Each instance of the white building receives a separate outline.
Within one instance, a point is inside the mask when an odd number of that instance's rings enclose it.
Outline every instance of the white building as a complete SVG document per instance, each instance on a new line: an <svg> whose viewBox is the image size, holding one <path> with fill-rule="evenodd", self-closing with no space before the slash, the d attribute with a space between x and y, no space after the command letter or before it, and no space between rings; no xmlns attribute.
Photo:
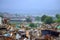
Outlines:
<svg viewBox="0 0 60 40"><path fill-rule="evenodd" d="M2 23L2 17L0 17L0 26Z"/></svg>

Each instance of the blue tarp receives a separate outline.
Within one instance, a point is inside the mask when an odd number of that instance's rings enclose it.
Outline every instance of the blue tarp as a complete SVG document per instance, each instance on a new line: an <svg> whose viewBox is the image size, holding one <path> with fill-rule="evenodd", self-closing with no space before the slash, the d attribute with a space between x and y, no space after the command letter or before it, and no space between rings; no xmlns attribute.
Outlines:
<svg viewBox="0 0 60 40"><path fill-rule="evenodd" d="M52 36L58 37L59 36L59 32L54 31L50 30L42 30L41 33L42 31L42 35L44 35L48 34Z"/></svg>
<svg viewBox="0 0 60 40"><path fill-rule="evenodd" d="M9 32L8 34L4 34L4 36L10 37L10 36Z"/></svg>

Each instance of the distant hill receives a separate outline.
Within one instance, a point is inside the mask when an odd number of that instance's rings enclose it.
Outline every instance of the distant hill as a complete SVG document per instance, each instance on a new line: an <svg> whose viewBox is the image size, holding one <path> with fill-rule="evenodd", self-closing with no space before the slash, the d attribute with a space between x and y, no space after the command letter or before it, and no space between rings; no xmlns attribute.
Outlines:
<svg viewBox="0 0 60 40"><path fill-rule="evenodd" d="M32 10L28 10L24 11L21 10L19 10L23 12L17 12L19 13L15 12L5 12L1 13L0 11L0 14L3 14L9 16L41 16L45 14L45 15L54 16L57 14L60 14L60 10L41 10L43 11L35 10L36 11ZM18 9L17 11L19 11ZM15 11L16 11L16 10L15 9Z"/></svg>

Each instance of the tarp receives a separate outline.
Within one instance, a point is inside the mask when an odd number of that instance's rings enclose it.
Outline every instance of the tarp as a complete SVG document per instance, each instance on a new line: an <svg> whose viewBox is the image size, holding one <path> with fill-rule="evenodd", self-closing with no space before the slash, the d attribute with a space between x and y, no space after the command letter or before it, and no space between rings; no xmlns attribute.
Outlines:
<svg viewBox="0 0 60 40"><path fill-rule="evenodd" d="M60 25L56 27L58 28L59 29L60 29Z"/></svg>
<svg viewBox="0 0 60 40"><path fill-rule="evenodd" d="M50 30L41 30L42 34L43 35L47 35L48 34L52 36L58 37L59 36L59 32L54 31Z"/></svg>

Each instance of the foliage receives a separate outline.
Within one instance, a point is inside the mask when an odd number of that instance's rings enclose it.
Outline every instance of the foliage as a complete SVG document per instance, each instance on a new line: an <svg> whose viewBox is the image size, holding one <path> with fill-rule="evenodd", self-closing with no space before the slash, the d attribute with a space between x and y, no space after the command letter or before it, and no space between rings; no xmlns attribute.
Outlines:
<svg viewBox="0 0 60 40"><path fill-rule="evenodd" d="M41 21L42 21L46 24L50 24L54 22L52 18L52 17L44 15L41 17Z"/></svg>
<svg viewBox="0 0 60 40"><path fill-rule="evenodd" d="M55 22L60 23L60 14L56 14L56 18L58 19L54 20Z"/></svg>
<svg viewBox="0 0 60 40"><path fill-rule="evenodd" d="M56 19L55 22L60 23L60 19Z"/></svg>
<svg viewBox="0 0 60 40"><path fill-rule="evenodd" d="M53 21L52 17L46 17L46 20L45 18L44 23L49 24L53 23Z"/></svg>
<svg viewBox="0 0 60 40"><path fill-rule="evenodd" d="M56 14L56 18L59 19L60 18L60 14Z"/></svg>
<svg viewBox="0 0 60 40"><path fill-rule="evenodd" d="M37 25L33 23L30 23L29 26L33 28L36 27L37 27Z"/></svg>
<svg viewBox="0 0 60 40"><path fill-rule="evenodd" d="M44 15L41 17L41 21L44 21L45 20L47 16L45 15Z"/></svg>
<svg viewBox="0 0 60 40"><path fill-rule="evenodd" d="M26 20L28 22L32 22L31 18L29 17L27 17Z"/></svg>
<svg viewBox="0 0 60 40"><path fill-rule="evenodd" d="M41 18L38 16L36 17L35 18L36 21L40 21Z"/></svg>

